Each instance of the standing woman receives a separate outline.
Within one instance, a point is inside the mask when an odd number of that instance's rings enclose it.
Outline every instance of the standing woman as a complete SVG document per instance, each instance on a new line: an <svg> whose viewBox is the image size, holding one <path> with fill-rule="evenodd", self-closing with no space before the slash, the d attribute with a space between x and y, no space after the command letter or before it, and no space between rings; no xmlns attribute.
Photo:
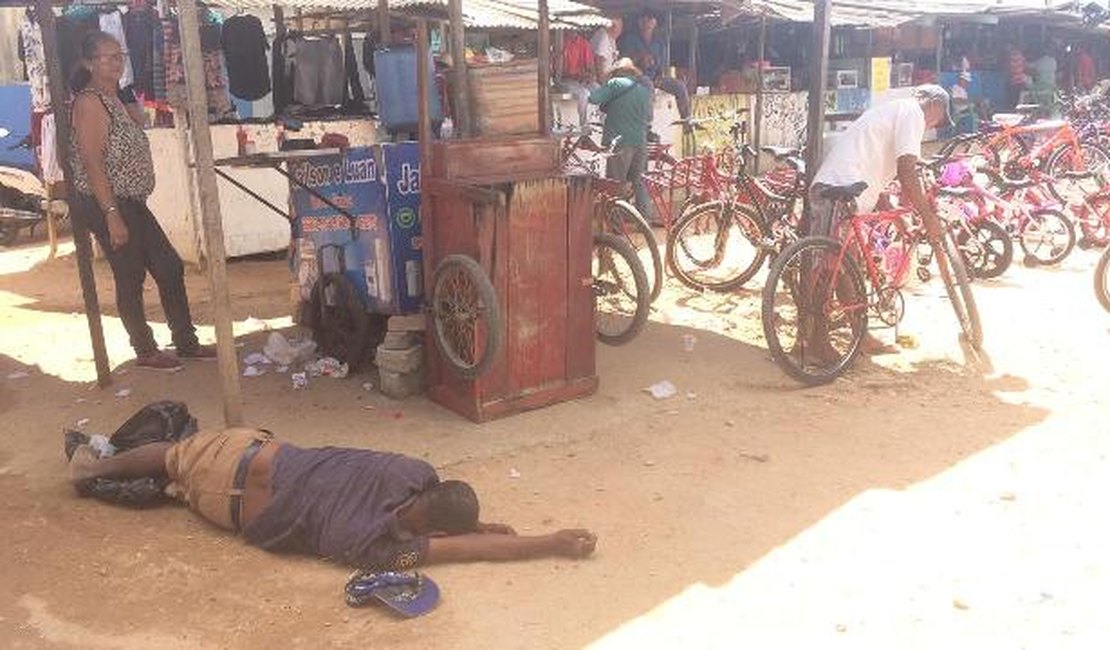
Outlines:
<svg viewBox="0 0 1110 650"><path fill-rule="evenodd" d="M150 146L142 125L142 112L133 102L126 105L120 100L119 81L123 73L125 53L118 42L108 33L93 31L81 43L81 62L70 81L74 96L72 113L73 133L73 184L76 191L76 214L83 219L104 250L115 278L118 310L136 355L138 366L169 371L182 365L179 358L214 358L214 347L199 345L192 322L184 281L183 263L145 203L156 184ZM155 281L176 350L176 356L160 351L144 315L143 286L148 270Z"/></svg>

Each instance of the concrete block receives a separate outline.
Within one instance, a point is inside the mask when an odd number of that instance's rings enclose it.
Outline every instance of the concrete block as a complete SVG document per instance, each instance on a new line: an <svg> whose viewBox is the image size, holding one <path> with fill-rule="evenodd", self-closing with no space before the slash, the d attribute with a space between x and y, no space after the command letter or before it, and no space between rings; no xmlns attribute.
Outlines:
<svg viewBox="0 0 1110 650"><path fill-rule="evenodd" d="M424 338L420 332L404 331L388 331L380 347L390 350L403 350L421 344Z"/></svg>
<svg viewBox="0 0 1110 650"><path fill-rule="evenodd" d="M388 331L418 331L423 332L426 328L426 316L423 314L414 314L410 315L395 315L390 317L387 326Z"/></svg>
<svg viewBox="0 0 1110 650"><path fill-rule="evenodd" d="M397 373L406 373L413 372L423 367L424 353L422 345L416 345L406 349L396 350L387 348L379 345L375 358L375 363L379 368Z"/></svg>
<svg viewBox="0 0 1110 650"><path fill-rule="evenodd" d="M422 368L413 372L401 373L379 368L379 388L384 395L396 399L401 399L422 394L424 385L424 374Z"/></svg>

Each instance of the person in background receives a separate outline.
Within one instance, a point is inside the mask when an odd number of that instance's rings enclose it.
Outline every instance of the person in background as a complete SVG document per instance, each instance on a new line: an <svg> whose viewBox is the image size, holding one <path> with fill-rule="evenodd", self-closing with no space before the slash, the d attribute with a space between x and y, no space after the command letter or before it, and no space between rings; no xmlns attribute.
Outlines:
<svg viewBox="0 0 1110 650"><path fill-rule="evenodd" d="M585 127L589 124L587 115L589 94L591 89L597 86L596 65L594 52L589 41L581 33L570 31L564 37L564 45L562 55L562 76L558 89L573 96L577 105L580 126Z"/></svg>
<svg viewBox="0 0 1110 650"><path fill-rule="evenodd" d="M950 90L953 118L958 133L974 133L978 128L978 121L974 103L970 100L969 91L971 80L971 72L960 72L957 82Z"/></svg>
<svg viewBox="0 0 1110 650"><path fill-rule="evenodd" d="M597 29L591 38L591 44L597 70L597 79L606 80L619 57L617 43L623 31L623 18L615 13L605 17L610 21L609 27Z"/></svg>
<svg viewBox="0 0 1110 650"><path fill-rule="evenodd" d="M1046 47L1041 50L1040 55L1032 62L1031 67L1033 74L1032 89L1035 95L1036 101L1047 115L1055 112L1055 96L1057 85L1057 62L1050 48Z"/></svg>
<svg viewBox="0 0 1110 650"><path fill-rule="evenodd" d="M81 60L70 81L74 97L72 108L72 160L75 218L83 218L107 256L115 280L117 307L140 367L171 371L181 366L180 358L215 358L215 348L198 344L185 288L183 263L145 203L154 188L155 176L150 145L142 125L140 109L125 106L119 95L119 81L122 75L125 54L117 41L108 33L94 31L87 34L80 45ZM146 319L143 301L143 285L148 270L154 278L176 349L176 356L160 351Z"/></svg>
<svg viewBox="0 0 1110 650"><path fill-rule="evenodd" d="M664 49L662 40L656 37L657 16L647 11L638 18L638 29L624 34L620 39L619 46L621 56L630 58L635 65L662 91L674 96L681 119L686 120L690 115L691 107L688 89L680 80L663 75Z"/></svg>
<svg viewBox="0 0 1110 650"><path fill-rule="evenodd" d="M647 135L653 116L653 91L651 83L634 64L631 59L623 58L617 61L607 82L590 92L589 101L597 105L605 115L602 138L602 144L607 147L615 144L614 153L607 162L607 176L613 179L630 182L634 189L636 206L644 218L652 222L651 202L643 178L647 160Z"/></svg>
<svg viewBox="0 0 1110 650"><path fill-rule="evenodd" d="M1093 57L1090 55L1088 46L1084 45L1080 45L1076 56L1074 76L1076 87L1081 90L1088 91L1095 86L1096 79L1096 67Z"/></svg>
<svg viewBox="0 0 1110 650"><path fill-rule="evenodd" d="M1021 50L1015 44L1009 47L1007 62L1008 82L1008 105L1011 110L1021 102L1021 93L1029 87L1030 79L1027 69L1028 65L1025 57Z"/></svg>

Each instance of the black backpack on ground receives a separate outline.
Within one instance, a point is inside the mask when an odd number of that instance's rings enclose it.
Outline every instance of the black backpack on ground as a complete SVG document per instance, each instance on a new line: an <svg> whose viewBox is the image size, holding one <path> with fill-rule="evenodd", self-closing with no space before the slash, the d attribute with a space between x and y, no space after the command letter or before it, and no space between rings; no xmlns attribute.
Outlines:
<svg viewBox="0 0 1110 650"><path fill-rule="evenodd" d="M109 439L118 453L156 442L177 442L197 432L197 420L189 412L185 403L170 401L161 401L146 405L125 422ZM90 497L133 508L145 508L158 505L167 500L164 490L169 480L164 477L147 477L135 479L118 479L96 478L80 482L75 486L80 497ZM64 430L66 455L69 459L77 447L89 441L89 435L79 431Z"/></svg>

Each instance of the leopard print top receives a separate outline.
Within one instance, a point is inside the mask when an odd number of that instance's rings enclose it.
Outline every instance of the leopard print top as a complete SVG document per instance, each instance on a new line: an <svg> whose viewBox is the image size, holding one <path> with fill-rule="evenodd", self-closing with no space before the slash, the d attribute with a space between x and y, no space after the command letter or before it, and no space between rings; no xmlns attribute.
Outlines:
<svg viewBox="0 0 1110 650"><path fill-rule="evenodd" d="M87 89L81 92L97 96L109 114L111 124L104 152L104 163L113 194L118 197L145 200L154 190L155 176L149 140L142 127L134 122L116 98L109 98L97 89ZM85 194L92 194L84 164L79 153L74 129L72 140L72 158L73 182L76 190Z"/></svg>

